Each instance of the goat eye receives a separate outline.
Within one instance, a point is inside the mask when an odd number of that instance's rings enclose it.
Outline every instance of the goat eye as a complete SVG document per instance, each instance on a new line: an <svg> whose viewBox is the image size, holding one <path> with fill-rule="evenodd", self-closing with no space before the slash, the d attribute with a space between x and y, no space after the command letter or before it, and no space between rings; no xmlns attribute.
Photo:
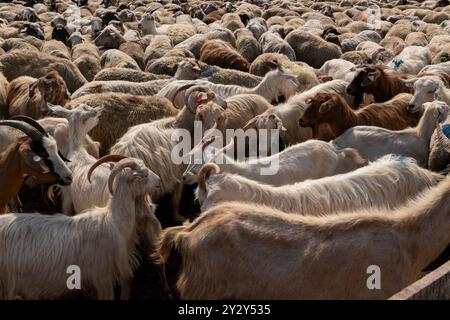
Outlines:
<svg viewBox="0 0 450 320"><path fill-rule="evenodd" d="M33 157L33 161L36 162L40 162L41 161L41 157L40 157L36 155L36 156Z"/></svg>

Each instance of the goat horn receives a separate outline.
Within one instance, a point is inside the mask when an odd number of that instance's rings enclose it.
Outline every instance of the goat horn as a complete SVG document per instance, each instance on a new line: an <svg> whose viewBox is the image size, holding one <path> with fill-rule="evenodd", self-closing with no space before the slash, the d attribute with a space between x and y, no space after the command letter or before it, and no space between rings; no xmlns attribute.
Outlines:
<svg viewBox="0 0 450 320"><path fill-rule="evenodd" d="M88 172L88 180L90 184L91 182L91 176L94 170L100 165L106 162L117 162L126 158L128 157L121 155L107 155L97 160L91 167Z"/></svg>
<svg viewBox="0 0 450 320"><path fill-rule="evenodd" d="M19 116L14 116L10 118L13 120L17 120L22 121L30 125L40 132L43 135L48 137L48 134L44 128L36 121L28 116L18 115Z"/></svg>
<svg viewBox="0 0 450 320"><path fill-rule="evenodd" d="M3 120L5 121L0 121L0 125L6 125L20 130L23 132L30 138L34 141L38 141L42 139L43 136L41 132L36 129L32 126L27 123L21 121L13 120Z"/></svg>
<svg viewBox="0 0 450 320"><path fill-rule="evenodd" d="M175 101L177 97L180 92L191 87L195 85L195 83L190 83L192 84L183 85L182 87L178 88L173 97L172 101L171 101L174 106L176 106Z"/></svg>
<svg viewBox="0 0 450 320"><path fill-rule="evenodd" d="M115 166L110 175L108 182L108 187L111 194L112 196L113 194L113 185L115 178L119 172L125 168L130 167L128 168L135 169L139 168L139 166L135 161L130 159L131 160L126 161Z"/></svg>

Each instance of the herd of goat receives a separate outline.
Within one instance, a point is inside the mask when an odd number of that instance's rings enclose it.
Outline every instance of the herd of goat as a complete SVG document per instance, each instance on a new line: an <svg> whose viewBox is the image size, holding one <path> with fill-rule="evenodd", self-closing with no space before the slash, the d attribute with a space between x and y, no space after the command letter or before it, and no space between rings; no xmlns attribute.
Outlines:
<svg viewBox="0 0 450 320"><path fill-rule="evenodd" d="M0 299L387 299L420 278L449 256L446 249L450 242L450 150L450 2L446 0L390 0L290 1L282 0L216 1L193 0L17 0L0 2ZM228 151L236 149L235 138L217 145L219 135L230 129L261 133L276 132L279 149L251 156L245 144L247 159L238 159ZM194 135L200 122L203 140L192 141L187 163L172 160L179 129ZM376 289L367 286L369 266L379 266L382 282ZM68 270L72 265L80 268L80 288L68 289ZM279 169L273 175L260 174L266 164L276 160Z"/></svg>

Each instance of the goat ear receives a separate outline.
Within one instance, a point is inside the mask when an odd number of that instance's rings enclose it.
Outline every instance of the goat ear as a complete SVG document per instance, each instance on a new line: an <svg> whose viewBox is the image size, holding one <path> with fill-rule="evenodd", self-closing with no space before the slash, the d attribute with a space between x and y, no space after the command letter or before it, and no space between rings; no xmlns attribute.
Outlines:
<svg viewBox="0 0 450 320"><path fill-rule="evenodd" d="M330 100L329 100L325 102L320 105L319 109L319 113L325 113L329 111L329 109L330 111L333 105L333 102Z"/></svg>
<svg viewBox="0 0 450 320"><path fill-rule="evenodd" d="M50 172L50 170L45 164L41 157L40 157L33 152L28 144L22 144L22 145L19 150L20 153L25 163L30 170L38 174L45 174Z"/></svg>
<svg viewBox="0 0 450 320"><path fill-rule="evenodd" d="M365 79L362 81L361 86L368 86L372 84L372 83L378 79L379 75L380 74L376 71L372 71L374 72L368 72L366 78L368 79Z"/></svg>

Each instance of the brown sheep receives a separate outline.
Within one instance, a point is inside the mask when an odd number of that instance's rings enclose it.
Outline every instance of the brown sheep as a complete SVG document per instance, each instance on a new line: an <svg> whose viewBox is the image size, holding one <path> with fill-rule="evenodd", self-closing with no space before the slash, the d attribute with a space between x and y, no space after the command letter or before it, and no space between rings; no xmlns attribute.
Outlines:
<svg viewBox="0 0 450 320"><path fill-rule="evenodd" d="M19 77L10 82L7 88L7 99L9 107L8 112L8 116L25 115L35 119L39 119L44 116L47 110L47 102L64 106L70 95L63 79L58 73L53 71L38 79L26 76Z"/></svg>
<svg viewBox="0 0 450 320"><path fill-rule="evenodd" d="M163 97L155 96L140 96L124 93L106 93L90 94L74 99L65 106L70 109L75 107L80 104L86 104L92 107L102 107L105 109L99 119L98 125L90 132L90 136L96 141L100 142L100 156L107 154L111 146L127 131L129 127L165 117L175 116L178 112L169 100Z"/></svg>
<svg viewBox="0 0 450 320"><path fill-rule="evenodd" d="M15 50L0 57L0 72L2 72L9 81L24 75L38 78L44 76L55 69L64 80L70 92L72 93L83 85L87 83L86 78L82 75L80 71L72 62L65 59L59 58L46 54L23 50Z"/></svg>
<svg viewBox="0 0 450 320"><path fill-rule="evenodd" d="M404 40L396 36L388 36L390 37L385 37L380 43L380 45L389 50L395 55L398 55L406 46L406 44Z"/></svg>
<svg viewBox="0 0 450 320"><path fill-rule="evenodd" d="M372 94L376 102L383 102L388 100L400 93L412 93L414 89L403 81L408 78L408 75L389 71L380 66L367 65L362 67L351 82L347 87L346 92L355 97L355 105L359 105L361 103L364 93L368 93Z"/></svg>
<svg viewBox="0 0 450 320"><path fill-rule="evenodd" d="M239 70L248 72L250 65L250 63L230 45L220 40L209 40L204 43L201 49L200 56L199 60L204 62L210 65L216 65L223 68L227 68Z"/></svg>
<svg viewBox="0 0 450 320"><path fill-rule="evenodd" d="M298 30L290 32L285 39L291 46L294 49L297 59L306 63L312 67L318 69L328 60L340 58L342 51L337 45L326 41L320 37L310 33Z"/></svg>
<svg viewBox="0 0 450 320"><path fill-rule="evenodd" d="M361 125L376 126L392 130L399 130L416 126L420 117L420 113L409 113L408 106L412 96L411 94L401 94L384 103L374 103L355 111L339 95L332 93L319 93L314 96L307 99L308 108L298 123L303 127L311 127L313 130L313 137L319 137L319 124L326 123L330 126L334 139L342 134L349 128Z"/></svg>

